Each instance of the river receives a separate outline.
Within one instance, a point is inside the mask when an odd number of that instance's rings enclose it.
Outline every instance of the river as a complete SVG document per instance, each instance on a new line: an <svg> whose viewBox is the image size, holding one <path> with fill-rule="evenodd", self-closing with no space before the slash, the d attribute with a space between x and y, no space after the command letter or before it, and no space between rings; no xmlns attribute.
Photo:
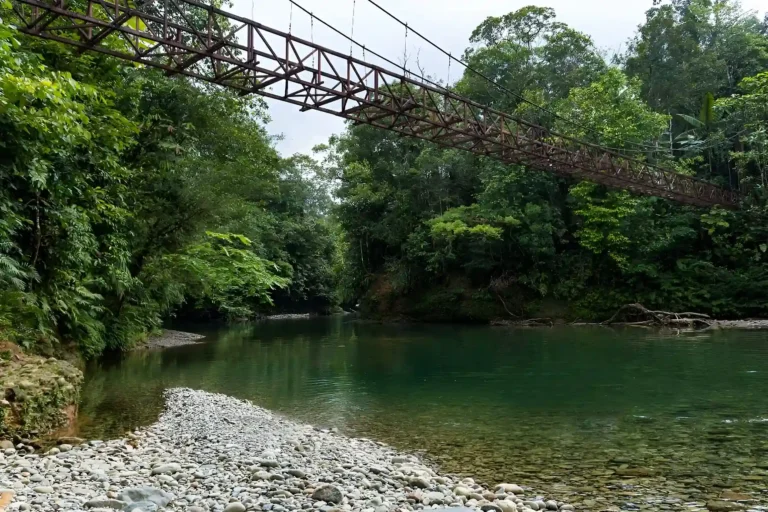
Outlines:
<svg viewBox="0 0 768 512"><path fill-rule="evenodd" d="M276 321L247 325L193 329L208 336L206 343L164 350L134 352L118 360L95 362L87 371L80 412L80 435L103 438L119 436L126 430L153 422L162 408L162 391L168 387L183 386L230 394L305 422L390 443L398 448L422 452L445 471L466 474L486 483L509 482L533 486L546 494L588 505L595 496L609 496L616 507L627 511L641 508L685 510L687 502L742 495L754 500L753 507L768 506L768 331L662 332L636 328L614 329L591 327L518 330L480 326L382 325L344 316L324 319Z"/></svg>

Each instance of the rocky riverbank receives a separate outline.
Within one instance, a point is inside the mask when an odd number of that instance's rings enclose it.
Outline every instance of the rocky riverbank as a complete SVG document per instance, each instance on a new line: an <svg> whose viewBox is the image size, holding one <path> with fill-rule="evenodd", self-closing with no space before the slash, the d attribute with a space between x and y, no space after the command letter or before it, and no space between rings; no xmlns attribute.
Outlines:
<svg viewBox="0 0 768 512"><path fill-rule="evenodd" d="M151 512L162 509L196 512L210 511L241 512L248 510L275 512L302 510L309 512L401 512L447 506L463 506L485 512L527 512L541 510L574 510L572 505L549 500L513 483L501 484L491 491L470 479L439 474L415 456L402 453L378 442L347 437L288 420L244 401L222 395L184 389L167 391L167 408L154 425L114 441L92 441L79 446L64 444L41 455L9 447L0 453L0 495L13 496L8 511L46 510Z"/></svg>
<svg viewBox="0 0 768 512"><path fill-rule="evenodd" d="M66 361L25 354L16 345L3 342L0 346L0 439L35 437L66 426L73 421L76 416L83 373Z"/></svg>
<svg viewBox="0 0 768 512"><path fill-rule="evenodd" d="M170 348L200 343L205 336L198 334L180 331L164 329L161 334L150 336L146 342L136 348L145 349Z"/></svg>

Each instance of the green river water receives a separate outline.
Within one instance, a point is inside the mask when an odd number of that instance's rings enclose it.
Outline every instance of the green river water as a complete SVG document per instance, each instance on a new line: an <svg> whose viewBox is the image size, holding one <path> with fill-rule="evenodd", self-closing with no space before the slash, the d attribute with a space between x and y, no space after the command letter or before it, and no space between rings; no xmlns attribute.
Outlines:
<svg viewBox="0 0 768 512"><path fill-rule="evenodd" d="M274 321L244 326L191 329L208 335L206 343L170 349L133 352L118 361L102 361L88 368L80 413L80 435L101 438L119 436L128 429L152 423L162 409L162 391L168 387L183 386L231 394L298 420L386 442L403 449L424 454L444 471L469 475L489 484L503 481L532 486L540 492L596 510L666 510L696 510L705 502L733 491L753 500L750 508L764 510L768 502L768 331L661 332L634 328L617 330L597 327L516 330L478 326L380 325L342 316L328 319Z"/></svg>

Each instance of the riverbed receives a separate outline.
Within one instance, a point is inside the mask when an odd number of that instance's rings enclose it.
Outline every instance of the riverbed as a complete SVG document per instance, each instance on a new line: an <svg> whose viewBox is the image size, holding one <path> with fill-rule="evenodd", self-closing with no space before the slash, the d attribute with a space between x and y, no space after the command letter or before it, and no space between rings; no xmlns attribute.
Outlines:
<svg viewBox="0 0 768 512"><path fill-rule="evenodd" d="M177 388L165 391L166 408L157 422L113 441L92 440L74 447L64 443L45 452L42 456L11 448L0 453L0 497L11 497L10 511L51 510L106 512L155 512L159 509L189 512L286 512L300 510L310 512L410 512L443 506L460 507L462 512L570 512L575 506L542 497L519 485L506 483L489 490L471 479L440 474L411 454L399 452L383 443L369 439L348 437L333 431L296 422L254 405L225 395Z"/></svg>
<svg viewBox="0 0 768 512"><path fill-rule="evenodd" d="M611 507L621 510L697 510L710 500L739 497L753 511L768 505L768 332L735 330L698 333L593 327L516 330L475 326L382 325L345 318L276 321L227 328L181 327L208 335L203 344L129 354L118 361L103 361L87 369L78 434L94 438L116 438L129 429L154 422L162 410L164 389L181 386L218 392L245 399L296 420L388 443L399 449L421 453L443 471L471 476L487 485L508 481L530 486L534 492L593 511Z"/></svg>

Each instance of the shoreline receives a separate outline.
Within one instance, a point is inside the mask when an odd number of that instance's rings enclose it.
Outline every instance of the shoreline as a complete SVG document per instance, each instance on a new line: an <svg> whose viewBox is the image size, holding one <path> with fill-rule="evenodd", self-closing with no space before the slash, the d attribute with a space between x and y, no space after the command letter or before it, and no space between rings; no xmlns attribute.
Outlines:
<svg viewBox="0 0 768 512"><path fill-rule="evenodd" d="M527 512L541 510L574 510L575 506L543 497L515 484L501 484L492 491L468 478L439 474L423 459L368 439L347 437L334 432L295 422L242 400L218 394L179 388L166 390L166 408L155 424L113 441L90 441L79 446L63 444L40 455L10 448L0 451L0 493L14 494L7 511L46 510L115 510L152 512L160 506L169 510L242 512L249 510L272 512L303 510L310 512L403 512L439 506L461 506L484 512Z"/></svg>
<svg viewBox="0 0 768 512"><path fill-rule="evenodd" d="M199 344L207 336L189 332L167 329L163 329L162 333L149 336L147 340L132 350L151 349L160 349Z"/></svg>
<svg viewBox="0 0 768 512"><path fill-rule="evenodd" d="M721 320L713 320L711 325L699 328L691 326L651 325L640 323L617 323L609 324L598 322L586 322L568 323L557 319L541 318L528 320L514 320L500 319L491 321L487 326L496 327L525 328L583 327L624 328L630 327L657 330L673 329L676 331L680 330L702 332L717 330L768 330L768 319Z"/></svg>

